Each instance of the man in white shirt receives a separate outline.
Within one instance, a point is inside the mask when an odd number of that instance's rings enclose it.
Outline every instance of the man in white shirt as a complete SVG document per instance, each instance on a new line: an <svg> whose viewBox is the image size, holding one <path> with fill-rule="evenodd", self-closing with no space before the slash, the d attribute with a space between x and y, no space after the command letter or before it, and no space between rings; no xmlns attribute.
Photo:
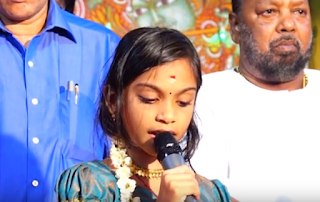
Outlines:
<svg viewBox="0 0 320 202"><path fill-rule="evenodd" d="M232 0L233 11L230 15L230 27L233 40L240 45L240 61L239 67L229 70L203 75L203 84L198 95L196 112L200 132L203 137L191 163L198 173L210 179L220 179L228 188L232 197L241 202L309 202L320 201L320 71L304 69L311 56L312 38L312 33L310 11L308 0Z"/></svg>

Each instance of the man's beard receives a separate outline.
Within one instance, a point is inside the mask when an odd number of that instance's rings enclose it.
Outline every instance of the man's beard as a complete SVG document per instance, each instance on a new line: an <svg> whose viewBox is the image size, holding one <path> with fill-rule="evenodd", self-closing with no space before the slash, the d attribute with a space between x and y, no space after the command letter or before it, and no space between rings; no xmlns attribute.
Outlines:
<svg viewBox="0 0 320 202"><path fill-rule="evenodd" d="M291 35L284 35L281 37L272 41L269 45L269 52L263 52L259 49L251 31L244 23L241 23L240 28L240 34L242 50L243 50L248 63L260 72L261 76L267 81L273 83L278 83L287 82L293 80L306 66L311 57L312 51L312 36L308 48L305 52L301 52L301 42ZM293 41L298 51L292 52L285 52L279 53L275 52L276 45L281 42L288 41L288 40Z"/></svg>

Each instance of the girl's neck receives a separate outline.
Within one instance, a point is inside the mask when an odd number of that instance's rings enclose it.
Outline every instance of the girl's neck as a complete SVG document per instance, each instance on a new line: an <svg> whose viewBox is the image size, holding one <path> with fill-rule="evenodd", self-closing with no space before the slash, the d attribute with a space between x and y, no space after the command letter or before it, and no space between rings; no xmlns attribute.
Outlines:
<svg viewBox="0 0 320 202"><path fill-rule="evenodd" d="M151 156L153 155L148 154L139 148L135 147L130 147L132 148L127 149L128 154L131 158L133 163L145 169L152 169L150 170L157 169L162 169L162 166L159 161L158 161L156 156Z"/></svg>
<svg viewBox="0 0 320 202"><path fill-rule="evenodd" d="M135 147L131 147L131 148L127 150L128 154L131 158L133 163L145 169L154 170L162 169L163 168L159 161L158 161L156 156L151 156L153 155L148 154L139 148ZM159 193L161 181L161 177L157 178L151 178L151 179L143 177L136 175L135 174L132 178L134 179L139 186L149 190L151 192L157 197Z"/></svg>
<svg viewBox="0 0 320 202"><path fill-rule="evenodd" d="M158 169L162 169L162 166L155 156L150 155L145 152L139 148L135 147L130 147L132 148L127 149L127 153L131 158L133 163L145 169L154 170ZM153 178L149 179L150 178L142 177L137 175L133 175L131 178L135 180L138 186L142 187L148 190L154 194L156 197L158 194L160 189L161 177L157 178ZM103 162L107 165L114 171L116 171L114 167L110 158L106 158Z"/></svg>

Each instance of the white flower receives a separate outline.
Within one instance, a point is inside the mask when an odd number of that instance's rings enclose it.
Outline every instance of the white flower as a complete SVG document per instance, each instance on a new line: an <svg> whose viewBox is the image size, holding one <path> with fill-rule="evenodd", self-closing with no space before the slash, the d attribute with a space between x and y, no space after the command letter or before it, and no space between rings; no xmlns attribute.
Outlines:
<svg viewBox="0 0 320 202"><path fill-rule="evenodd" d="M131 171L129 167L125 166L121 167L119 167L116 171L116 178L120 179L124 178L131 177Z"/></svg>
<svg viewBox="0 0 320 202"><path fill-rule="evenodd" d="M136 182L134 180L127 178L119 178L118 182L117 183L118 186L121 191L121 196L120 194L121 201L130 201L132 196L133 191L134 191L136 186Z"/></svg>
<svg viewBox="0 0 320 202"><path fill-rule="evenodd" d="M121 166L122 162L121 158L115 156L111 156L112 164L113 164L115 168L119 168Z"/></svg>
<svg viewBox="0 0 320 202"><path fill-rule="evenodd" d="M123 190L125 191L121 192L125 195L134 191L135 189L136 184L135 180L133 180L129 178L120 178L117 183L118 187Z"/></svg>
<svg viewBox="0 0 320 202"><path fill-rule="evenodd" d="M126 154L126 149L124 148L115 147L114 143L112 146L110 150L110 158L114 167L116 168L115 177L118 178L117 184L120 190L120 201L123 202L128 202L132 200L132 194L135 190L136 184L135 180L129 179L132 175L132 173L130 167L132 163L132 159Z"/></svg>
<svg viewBox="0 0 320 202"><path fill-rule="evenodd" d="M125 157L124 162L125 165L127 166L131 166L132 165L132 161L130 157Z"/></svg>
<svg viewBox="0 0 320 202"><path fill-rule="evenodd" d="M127 156L126 151L126 149L120 149L119 151L118 149L119 155L121 155L123 158Z"/></svg>

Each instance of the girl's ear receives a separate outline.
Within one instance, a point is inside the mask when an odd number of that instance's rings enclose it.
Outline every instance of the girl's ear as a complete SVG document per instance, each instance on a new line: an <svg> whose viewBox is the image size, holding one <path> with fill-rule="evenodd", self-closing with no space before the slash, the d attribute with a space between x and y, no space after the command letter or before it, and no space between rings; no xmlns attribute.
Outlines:
<svg viewBox="0 0 320 202"><path fill-rule="evenodd" d="M106 106L107 106L110 113L110 114L114 116L116 112L116 95L114 89L113 91L109 85L103 88L103 94Z"/></svg>

